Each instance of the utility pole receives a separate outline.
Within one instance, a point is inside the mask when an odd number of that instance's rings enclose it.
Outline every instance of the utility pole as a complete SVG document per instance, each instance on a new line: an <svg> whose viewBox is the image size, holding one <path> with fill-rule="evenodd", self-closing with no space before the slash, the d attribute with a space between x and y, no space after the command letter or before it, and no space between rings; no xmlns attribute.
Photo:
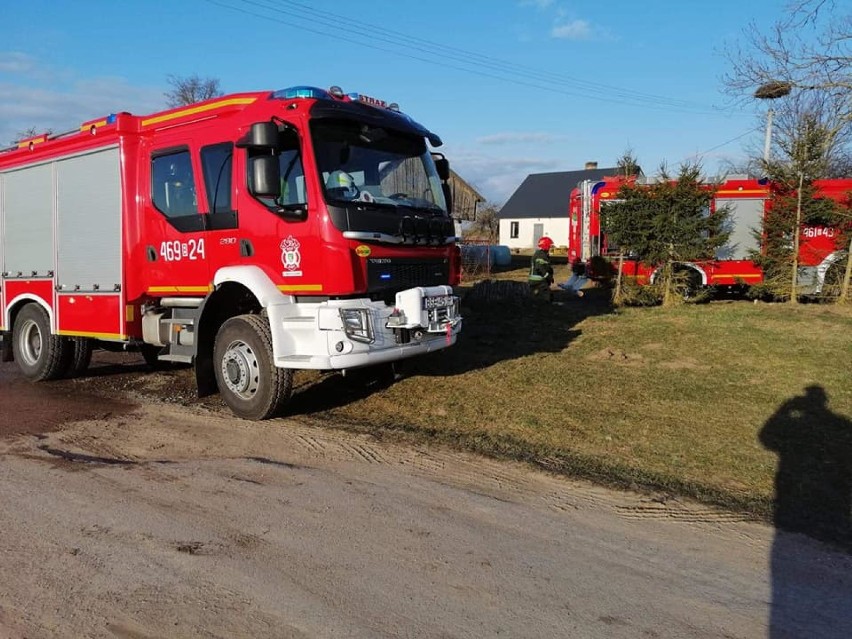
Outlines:
<svg viewBox="0 0 852 639"><path fill-rule="evenodd" d="M765 164L769 164L770 155L772 130L773 116L774 112L772 108L769 108L767 112L767 119L765 136L763 160Z"/></svg>
<svg viewBox="0 0 852 639"><path fill-rule="evenodd" d="M792 86L790 83L781 81L770 81L757 88L754 93L754 98L765 100L772 100L786 96L791 92ZM767 121L764 148L764 165L768 164L770 158L771 148L771 141L772 123L774 112L770 106L767 113Z"/></svg>

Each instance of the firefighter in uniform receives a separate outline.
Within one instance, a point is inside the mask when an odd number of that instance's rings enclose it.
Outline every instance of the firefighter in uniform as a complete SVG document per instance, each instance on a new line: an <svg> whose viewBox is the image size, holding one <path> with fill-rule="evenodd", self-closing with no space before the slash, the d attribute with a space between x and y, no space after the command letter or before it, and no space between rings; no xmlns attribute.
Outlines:
<svg viewBox="0 0 852 639"><path fill-rule="evenodd" d="M551 265L549 252L554 243L552 239L544 235L538 242L538 248L532 256L530 270L528 278L530 288L534 296L546 296L547 300L552 300L551 287L554 281L554 274L552 265Z"/></svg>

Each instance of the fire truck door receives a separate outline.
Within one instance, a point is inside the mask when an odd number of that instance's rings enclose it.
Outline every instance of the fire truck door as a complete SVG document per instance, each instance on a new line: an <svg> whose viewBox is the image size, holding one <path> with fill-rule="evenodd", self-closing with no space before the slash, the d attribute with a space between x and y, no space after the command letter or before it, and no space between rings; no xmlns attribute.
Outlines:
<svg viewBox="0 0 852 639"><path fill-rule="evenodd" d="M233 209L233 145L229 142L202 146L197 152L188 147L173 147L151 154L151 206L146 215L147 258L152 262L148 279L148 292L153 295L204 295L210 290L214 272L223 265L238 260L240 250L236 236L237 214Z"/></svg>

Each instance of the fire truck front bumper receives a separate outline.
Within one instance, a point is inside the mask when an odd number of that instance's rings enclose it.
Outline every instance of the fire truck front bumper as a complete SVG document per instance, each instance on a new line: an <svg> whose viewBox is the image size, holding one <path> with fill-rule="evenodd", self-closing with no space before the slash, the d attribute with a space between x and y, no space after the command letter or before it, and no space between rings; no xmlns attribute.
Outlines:
<svg viewBox="0 0 852 639"><path fill-rule="evenodd" d="M449 286L410 288L397 294L394 307L366 299L331 300L315 303L302 303L268 308L273 334L273 348L276 366L287 368L334 370L355 368L396 361L446 348L454 344L462 326L458 299Z"/></svg>

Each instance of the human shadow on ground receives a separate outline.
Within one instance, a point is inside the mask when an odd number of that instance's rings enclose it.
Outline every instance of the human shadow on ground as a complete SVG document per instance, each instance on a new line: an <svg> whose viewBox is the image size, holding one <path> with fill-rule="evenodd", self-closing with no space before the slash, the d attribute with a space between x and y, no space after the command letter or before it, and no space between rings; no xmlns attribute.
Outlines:
<svg viewBox="0 0 852 639"><path fill-rule="evenodd" d="M829 410L827 393L820 385L807 386L803 394L785 401L765 424L759 434L760 442L778 455L773 513L776 530L770 561L772 594L769 637L775 639L794 637L849 637L852 629L852 521L852 420ZM803 535L830 545L825 546L806 539Z"/></svg>

